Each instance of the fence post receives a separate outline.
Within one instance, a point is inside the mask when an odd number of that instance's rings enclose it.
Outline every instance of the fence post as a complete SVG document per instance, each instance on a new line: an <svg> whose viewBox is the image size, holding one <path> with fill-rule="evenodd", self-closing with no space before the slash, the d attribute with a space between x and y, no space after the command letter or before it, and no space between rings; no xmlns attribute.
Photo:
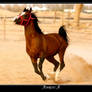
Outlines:
<svg viewBox="0 0 92 92"><path fill-rule="evenodd" d="M55 9L54 16L54 24L56 21L56 13L57 11Z"/></svg>
<svg viewBox="0 0 92 92"><path fill-rule="evenodd" d="M4 40L6 40L6 27L5 23L6 21L6 17L4 15Z"/></svg>
<svg viewBox="0 0 92 92"><path fill-rule="evenodd" d="M83 5L84 4L76 4L75 7L75 12L74 17L75 27L79 27L80 15Z"/></svg>
<svg viewBox="0 0 92 92"><path fill-rule="evenodd" d="M67 23L68 27L70 26L70 22L69 17L70 19L70 13L71 15L70 11L66 12L68 13L68 19Z"/></svg>

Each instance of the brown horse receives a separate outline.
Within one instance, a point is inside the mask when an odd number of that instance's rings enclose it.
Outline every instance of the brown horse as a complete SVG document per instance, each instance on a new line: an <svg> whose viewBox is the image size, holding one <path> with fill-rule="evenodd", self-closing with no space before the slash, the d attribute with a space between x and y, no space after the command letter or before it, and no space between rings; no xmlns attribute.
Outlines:
<svg viewBox="0 0 92 92"><path fill-rule="evenodd" d="M59 28L59 33L57 33L45 34L47 35L43 34L43 33L39 27L38 24L38 20L35 14L33 13L32 12L32 8L25 8L21 14L14 19L14 21L16 24L23 25L25 29L25 33L26 45L26 50L31 59L34 69L35 72L41 76L43 80L46 80L46 76L44 76L42 69L42 65L44 61L44 59L46 59L53 64L54 64L55 68L54 66L54 72L56 71L59 65L60 65L60 71L64 68L65 64L64 63L64 54L66 49L68 45L68 39L66 31L63 26ZM54 57L54 54L55 56L58 52L60 60L60 64ZM40 58L39 64L37 66L37 59Z"/></svg>

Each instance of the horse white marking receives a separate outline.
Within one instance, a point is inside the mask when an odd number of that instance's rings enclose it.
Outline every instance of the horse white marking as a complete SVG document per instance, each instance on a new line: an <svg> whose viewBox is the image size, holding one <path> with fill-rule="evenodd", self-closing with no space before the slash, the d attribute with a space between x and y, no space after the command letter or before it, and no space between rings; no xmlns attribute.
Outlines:
<svg viewBox="0 0 92 92"><path fill-rule="evenodd" d="M60 72L58 69L55 74L55 81L57 82L58 81L58 77Z"/></svg>
<svg viewBox="0 0 92 92"><path fill-rule="evenodd" d="M46 74L45 75L47 79L47 80L51 80L52 79L56 82L60 81L59 80L60 67L61 66L59 66L56 72L50 72Z"/></svg>
<svg viewBox="0 0 92 92"><path fill-rule="evenodd" d="M60 65L55 73L55 81L57 82L58 81L58 77L60 72Z"/></svg>
<svg viewBox="0 0 92 92"><path fill-rule="evenodd" d="M14 21L19 18L19 16L15 16L13 19L13 21ZM19 15L22 16L26 13L24 12L23 12Z"/></svg>
<svg viewBox="0 0 92 92"><path fill-rule="evenodd" d="M48 81L49 80L56 78L55 77L55 72L50 72L46 74L45 75Z"/></svg>
<svg viewBox="0 0 92 92"><path fill-rule="evenodd" d="M25 13L26 12L22 12L20 16L23 16Z"/></svg>
<svg viewBox="0 0 92 92"><path fill-rule="evenodd" d="M47 79L48 80L52 78L47 74L45 74L45 75Z"/></svg>
<svg viewBox="0 0 92 92"><path fill-rule="evenodd" d="M30 10L30 7L28 6L25 8L28 10Z"/></svg>
<svg viewBox="0 0 92 92"><path fill-rule="evenodd" d="M15 16L13 19L14 22L17 18L18 20L18 16Z"/></svg>

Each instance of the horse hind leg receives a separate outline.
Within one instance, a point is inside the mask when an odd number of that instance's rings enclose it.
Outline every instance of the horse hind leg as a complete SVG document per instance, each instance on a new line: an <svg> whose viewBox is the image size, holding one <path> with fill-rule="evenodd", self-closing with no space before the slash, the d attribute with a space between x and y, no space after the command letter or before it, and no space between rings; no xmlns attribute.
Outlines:
<svg viewBox="0 0 92 92"><path fill-rule="evenodd" d="M56 83L58 81L58 77L61 70L63 70L64 66L65 68L64 57L64 52L62 53L63 52L59 52L60 64L59 70L56 71L55 78Z"/></svg>
<svg viewBox="0 0 92 92"><path fill-rule="evenodd" d="M60 62L60 71L65 67L64 58L64 53L60 52L59 54Z"/></svg>
<svg viewBox="0 0 92 92"><path fill-rule="evenodd" d="M49 56L51 57L47 57L46 59L53 64L54 64L54 71L55 73L59 65L59 62L56 60L55 59L53 56Z"/></svg>

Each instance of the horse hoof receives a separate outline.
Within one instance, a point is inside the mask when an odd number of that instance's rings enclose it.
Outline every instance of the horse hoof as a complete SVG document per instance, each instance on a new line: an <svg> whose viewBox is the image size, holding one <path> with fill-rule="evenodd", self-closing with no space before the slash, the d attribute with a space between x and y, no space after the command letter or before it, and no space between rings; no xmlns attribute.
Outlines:
<svg viewBox="0 0 92 92"><path fill-rule="evenodd" d="M45 81L46 79L45 75L42 79Z"/></svg>
<svg viewBox="0 0 92 92"><path fill-rule="evenodd" d="M45 75L47 80L50 80L52 78L47 74Z"/></svg>
<svg viewBox="0 0 92 92"><path fill-rule="evenodd" d="M48 75L50 76L55 75L55 72L49 72Z"/></svg>

